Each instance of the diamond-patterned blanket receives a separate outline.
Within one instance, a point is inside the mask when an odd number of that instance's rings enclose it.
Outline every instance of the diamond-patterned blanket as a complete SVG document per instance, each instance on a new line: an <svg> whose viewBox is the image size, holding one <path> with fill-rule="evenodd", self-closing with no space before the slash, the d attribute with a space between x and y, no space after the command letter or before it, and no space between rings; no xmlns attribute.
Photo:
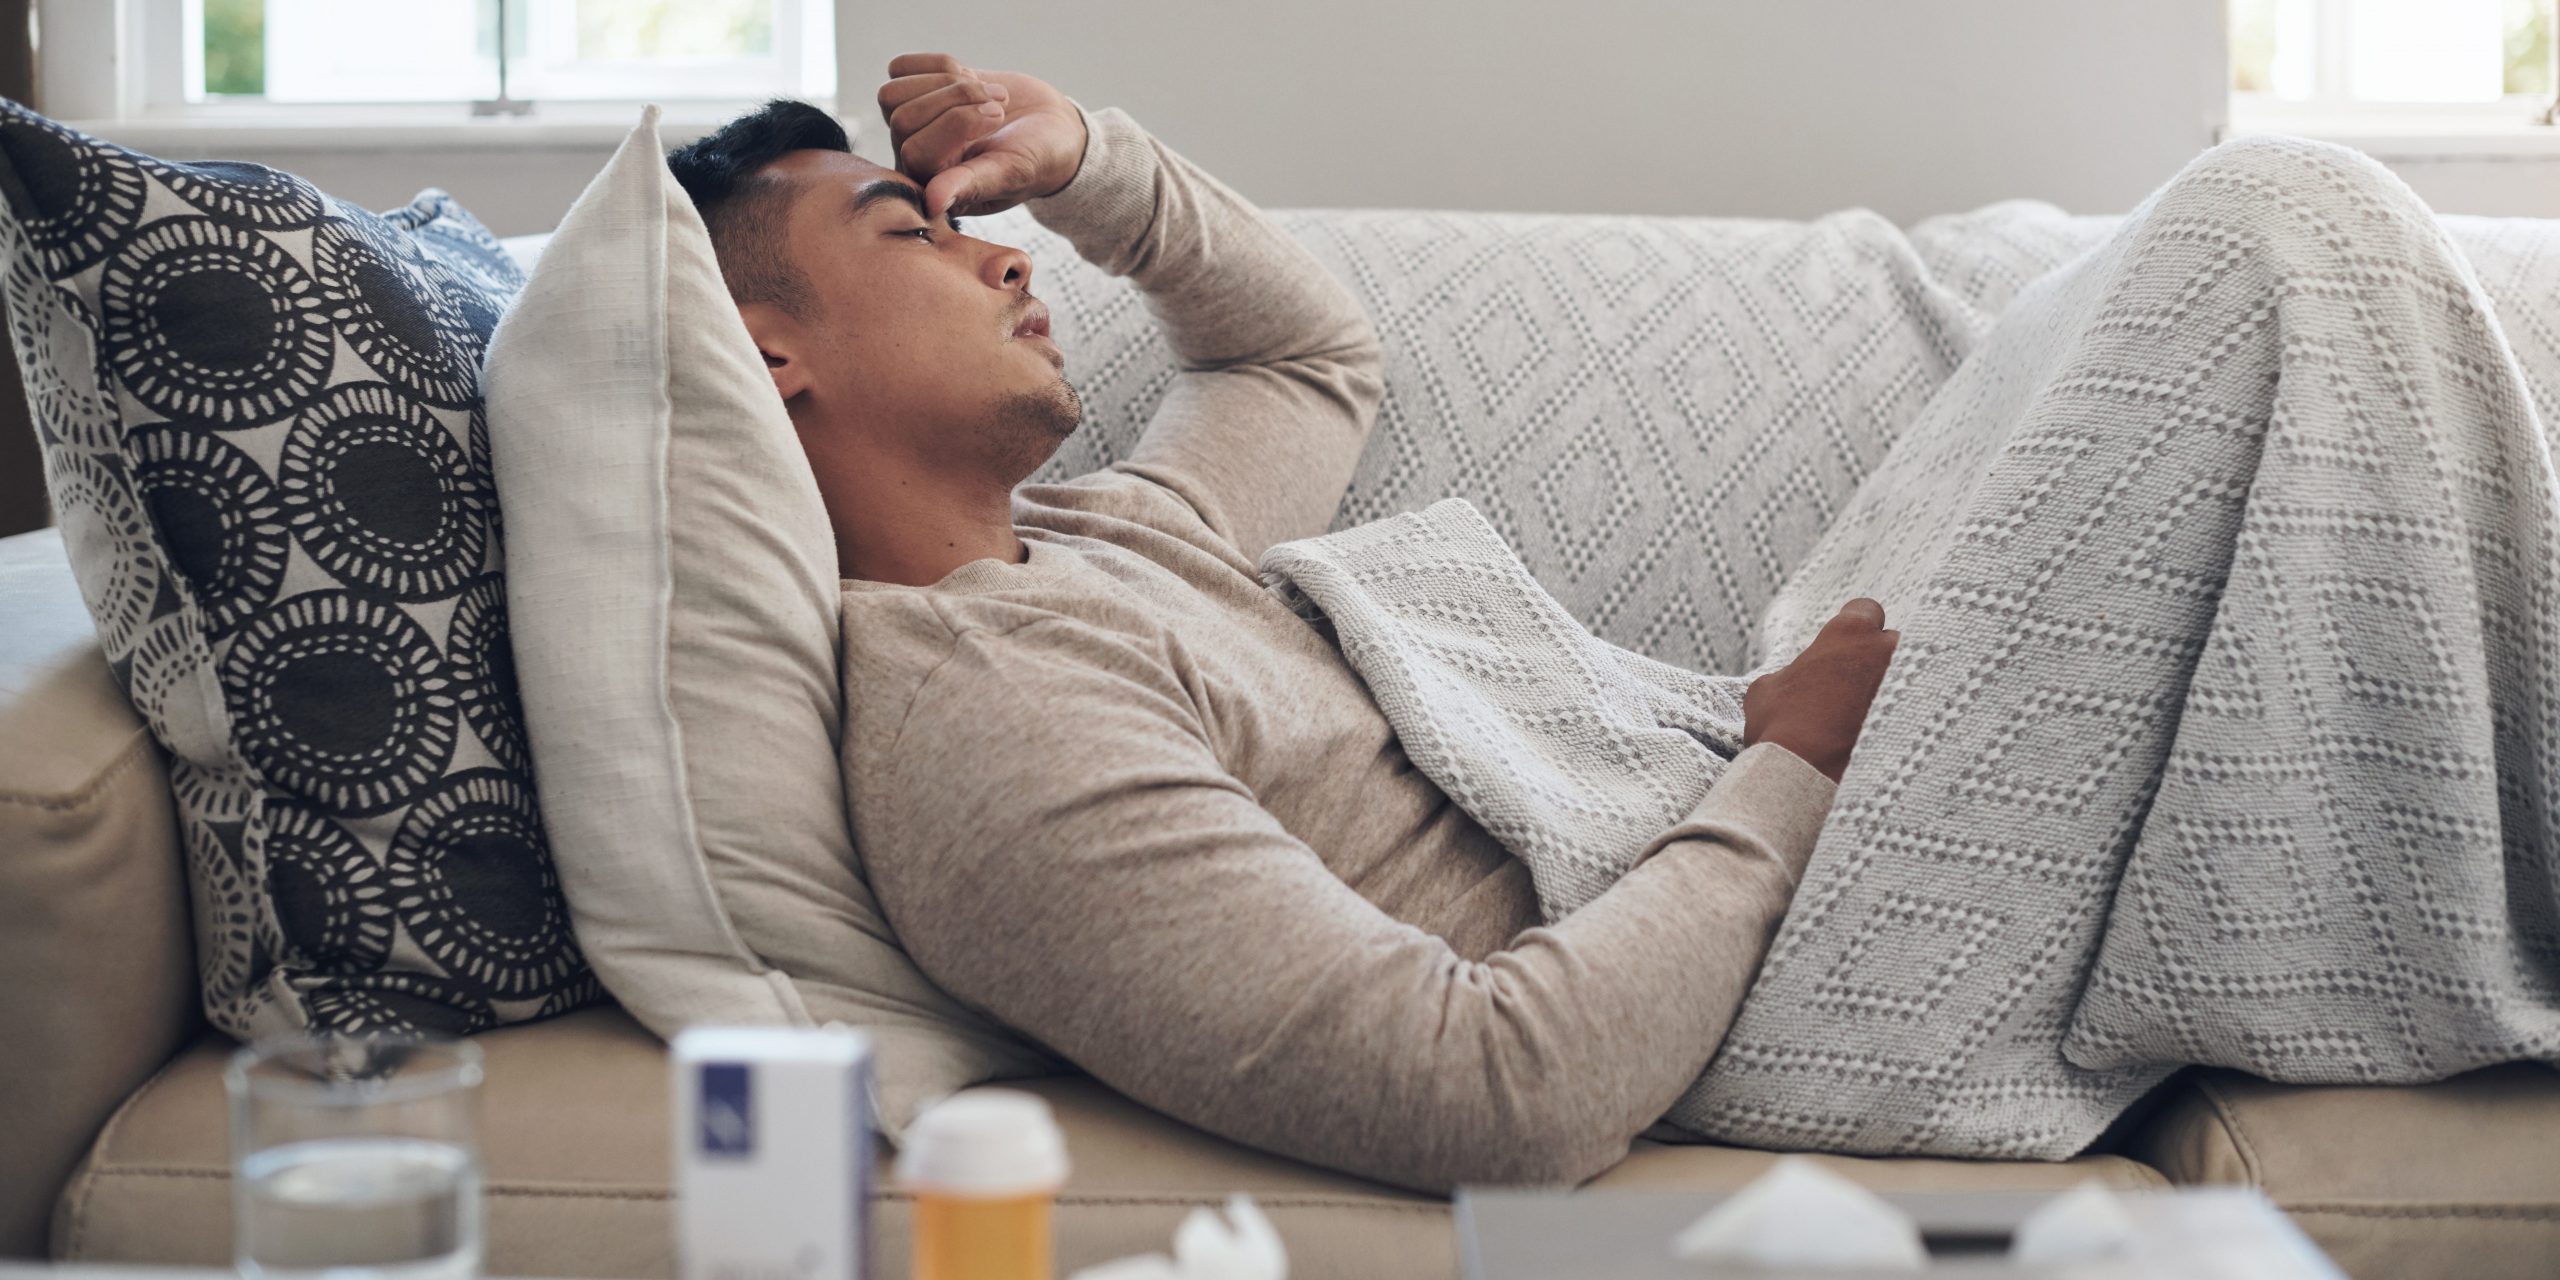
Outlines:
<svg viewBox="0 0 2560 1280"><path fill-rule="evenodd" d="M1762 670L1798 650L1844 598L1877 596L1904 637L1797 898L1723 1050L1668 1119L1697 1134L1756 1146L1874 1153L2063 1158L2182 1063L2220 1064L2291 1082L2410 1083L2512 1059L2560 1060L2560 670L2560 486L2525 376L2470 266L2413 193L2369 160L2324 144L2269 139L2209 151L2073 262L2028 284L1915 419L1771 604L1757 638ZM1704 792L1738 723L1736 681L1667 675L1582 633L1461 503L1274 550L1265 573L1326 617L1423 769L1531 865L1550 915L1578 906L1643 846L1630 819Z"/></svg>

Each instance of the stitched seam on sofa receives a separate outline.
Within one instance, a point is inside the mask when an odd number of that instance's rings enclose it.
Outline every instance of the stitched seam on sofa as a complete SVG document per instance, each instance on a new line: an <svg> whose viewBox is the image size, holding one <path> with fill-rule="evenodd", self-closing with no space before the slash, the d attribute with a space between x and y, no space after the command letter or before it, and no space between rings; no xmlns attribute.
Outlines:
<svg viewBox="0 0 2560 1280"><path fill-rule="evenodd" d="M152 748L147 729L136 729L127 745L95 773L68 792L43 793L0 790L0 806L25 807L43 811L62 812L85 808L97 800L102 792L138 763L143 753Z"/></svg>
<svg viewBox="0 0 2560 1280"><path fill-rule="evenodd" d="M1254 1193L1255 1202L1265 1208L1386 1211L1404 1213L1447 1214L1447 1202L1378 1200L1338 1196ZM672 1193L666 1189L606 1188L536 1184L492 1183L484 1186L484 1194L494 1197L656 1201L668 1200ZM1223 1204L1223 1194L1070 1193L1057 1197L1061 1206L1124 1207L1186 1207ZM186 1167L134 1166L102 1171L97 1177L163 1178L214 1181L230 1178L226 1170ZM912 1193L885 1190L874 1199L904 1203L913 1199Z"/></svg>
<svg viewBox="0 0 2560 1280"><path fill-rule="evenodd" d="M2279 1204L2286 1213L2390 1219L2476 1219L2560 1223L2560 1204L2468 1203L2405 1205L2315 1202L2304 1204Z"/></svg>
<svg viewBox="0 0 2560 1280"><path fill-rule="evenodd" d="M1357 1210L1447 1215L1452 1207L1445 1201L1405 1201L1313 1194L1251 1193L1257 1205L1269 1209ZM1218 1206L1225 1204L1226 1192L1204 1192L1190 1195L1179 1193L1062 1193L1057 1200L1061 1206L1121 1207ZM894 1200L912 1199L911 1193L889 1192L882 1198Z"/></svg>
<svg viewBox="0 0 2560 1280"><path fill-rule="evenodd" d="M558 1184L501 1182L483 1184L484 1195L503 1197L547 1197L602 1199L663 1200L670 1198L671 1190L663 1188L630 1187L622 1188ZM228 1181L231 1175L227 1169L195 1166L124 1166L101 1172L98 1176L207 1181Z"/></svg>
<svg viewBox="0 0 2560 1280"><path fill-rule="evenodd" d="M2265 1178L2254 1147L2238 1117L2238 1111L2214 1081L2199 1078L2195 1086L2224 1126L2239 1157L2249 1185L2265 1187Z"/></svg>
<svg viewBox="0 0 2560 1280"><path fill-rule="evenodd" d="M99 1179L115 1171L99 1169L100 1157L109 1150L125 1119L142 1098L152 1091L186 1053L181 1049L160 1066L113 1111L92 1142L64 1193L71 1197L69 1229L63 1252L63 1261L80 1261L85 1255L89 1204Z"/></svg>
<svg viewBox="0 0 2560 1280"><path fill-rule="evenodd" d="M1268 1208L1371 1210L1444 1214L1451 1208L1446 1201L1408 1201L1308 1194L1254 1193L1256 1203ZM653 1200L669 1199L670 1191L651 1189L617 1189L545 1184L490 1183L483 1190L491 1196ZM1190 1206L1223 1204L1223 1193L1065 1193L1057 1197L1058 1205L1115 1206ZM136 1166L115 1169L100 1175L218 1180L229 1178L227 1171L201 1168ZM906 1202L914 1199L912 1193L885 1189L873 1197L882 1202ZM2169 1185L2158 1172L2136 1162L2126 1162L2164 1186ZM2345 1211L2314 1208L2315 1212Z"/></svg>

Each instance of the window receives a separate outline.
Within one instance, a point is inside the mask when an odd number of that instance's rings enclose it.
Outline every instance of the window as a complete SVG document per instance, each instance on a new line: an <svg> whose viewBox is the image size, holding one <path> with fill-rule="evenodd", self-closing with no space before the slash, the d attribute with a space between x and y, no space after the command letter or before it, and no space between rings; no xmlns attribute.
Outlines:
<svg viewBox="0 0 2560 1280"><path fill-rule="evenodd" d="M190 106L215 101L291 104L469 101L499 97L495 37L494 6L473 0L405 0L395 5L348 5L327 0L185 0L189 19L183 101Z"/></svg>
<svg viewBox="0 0 2560 1280"><path fill-rule="evenodd" d="M663 102L736 103L773 96L830 99L834 92L834 0L400 0L116 0L94 6L108 30L120 3L135 70L106 115L166 119L318 116L302 108L336 105L451 108L449 115L540 112L545 104Z"/></svg>
<svg viewBox="0 0 2560 1280"><path fill-rule="evenodd" d="M2237 112L2262 117L2473 117L2521 120L2545 113L2555 93L2554 50L2555 0L2230 0L2232 84Z"/></svg>

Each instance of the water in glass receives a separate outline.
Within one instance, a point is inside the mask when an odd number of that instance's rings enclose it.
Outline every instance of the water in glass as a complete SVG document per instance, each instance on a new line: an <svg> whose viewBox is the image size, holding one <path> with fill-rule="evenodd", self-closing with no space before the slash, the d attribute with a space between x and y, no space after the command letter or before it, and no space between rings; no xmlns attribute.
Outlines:
<svg viewBox="0 0 2560 1280"><path fill-rule="evenodd" d="M453 1144L410 1138L320 1138L257 1151L240 1162L245 1187L238 1257L244 1274L254 1277L321 1277L343 1280L473 1280L479 1270L481 1243L479 1170L470 1152Z"/></svg>

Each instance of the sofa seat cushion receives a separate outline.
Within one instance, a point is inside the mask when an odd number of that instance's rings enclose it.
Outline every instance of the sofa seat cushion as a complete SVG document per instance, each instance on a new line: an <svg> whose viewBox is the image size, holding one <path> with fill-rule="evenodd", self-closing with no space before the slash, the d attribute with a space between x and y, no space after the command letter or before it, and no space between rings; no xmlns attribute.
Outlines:
<svg viewBox="0 0 2560 1280"><path fill-rule="evenodd" d="M2466 1277L2475 1280L2551 1276L2560 1264L2560 1072L2537 1064L2509 1064L2424 1086L2322 1087L2277 1085L2232 1070L2199 1071L2177 1086L2166 1104L2135 1135L2127 1148L2181 1184L2242 1183L2260 1187L2354 1278Z"/></svg>
<svg viewBox="0 0 2560 1280"><path fill-rule="evenodd" d="M619 1009L599 1009L480 1035L486 1058L481 1140L487 1173L488 1275L642 1277L671 1274L668 1090L662 1045ZM1297 1278L1451 1276L1457 1267L1447 1202L1354 1179L1233 1145L1148 1111L1081 1077L1023 1082L1051 1102L1066 1133L1073 1171L1056 1218L1061 1273L1108 1258L1164 1248L1183 1214L1240 1190L1254 1195L1284 1236ZM210 1035L184 1050L118 1112L64 1192L55 1223L55 1255L66 1261L225 1266L230 1245L225 1108L220 1073L230 1042ZM2057 1189L2091 1176L2118 1187L2162 1186L2160 1175L2124 1157L2100 1156L2057 1165L1825 1158L1833 1167L1881 1189ZM1645 1145L1595 1185L1729 1190L1757 1176L1773 1156L1724 1148ZM890 1189L875 1207L874 1276L906 1275L909 1203Z"/></svg>

